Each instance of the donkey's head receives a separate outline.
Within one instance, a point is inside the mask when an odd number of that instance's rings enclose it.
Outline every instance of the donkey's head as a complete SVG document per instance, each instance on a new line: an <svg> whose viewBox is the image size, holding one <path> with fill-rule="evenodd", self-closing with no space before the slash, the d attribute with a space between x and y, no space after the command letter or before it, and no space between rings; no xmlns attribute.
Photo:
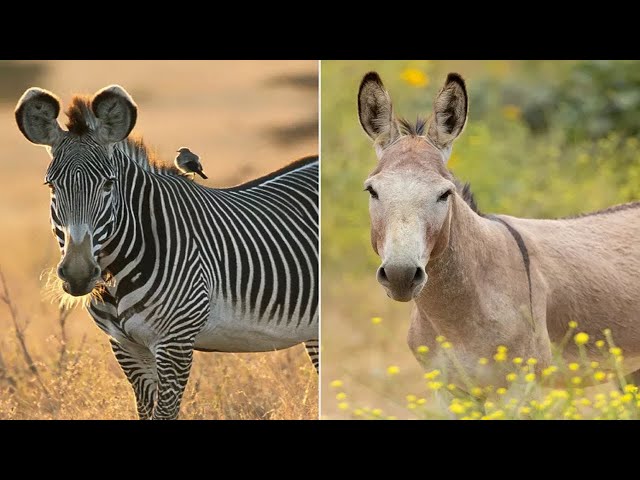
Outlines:
<svg viewBox="0 0 640 480"><path fill-rule="evenodd" d="M38 88L30 88L21 97L16 107L15 114L18 128L30 142L47 147L52 159L46 174L45 183L51 189L51 204L50 215L52 227L60 245L62 257L56 272L63 282L63 289L71 295L80 296L91 292L102 275L98 262L98 257L104 243L113 232L118 203L116 172L112 157L114 144L126 138L134 126L137 115L137 107L126 91L119 86L113 85L100 90L90 99L76 97L67 112L68 119L67 130L63 130L57 121L61 106L58 98L48 91Z"/></svg>
<svg viewBox="0 0 640 480"><path fill-rule="evenodd" d="M365 188L370 194L371 243L382 260L376 276L391 298L400 301L409 301L419 294L427 282L426 267L429 261L442 253L448 244L451 218L451 196L456 190L452 176L445 166L450 155L454 139L461 133L466 121L468 102L464 81L458 74L450 73L434 102L432 117L427 122L419 120L415 126L395 117L390 97L377 73L372 72L365 75L361 83L358 96L358 107L360 123L373 142L379 160L375 169L365 181Z"/></svg>

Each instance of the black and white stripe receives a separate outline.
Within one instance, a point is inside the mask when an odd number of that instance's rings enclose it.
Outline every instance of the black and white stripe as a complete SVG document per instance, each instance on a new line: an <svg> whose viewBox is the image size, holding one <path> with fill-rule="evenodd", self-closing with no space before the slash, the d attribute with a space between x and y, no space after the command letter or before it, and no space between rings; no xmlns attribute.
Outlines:
<svg viewBox="0 0 640 480"><path fill-rule="evenodd" d="M189 374L193 350L218 351L270 351L305 342L313 365L318 369L318 157L306 157L272 174L240 186L224 189L207 188L176 174L173 170L152 167L144 156L146 152L125 140L110 152L86 138L69 138L59 146L45 180L56 186L52 199L51 217L60 245L64 250L63 225L86 223L93 233L94 252L104 273L113 279L103 290L101 300L93 299L88 310L101 328L112 336L113 351L134 388L141 418L175 418ZM110 203L100 187L107 177L115 183Z"/></svg>

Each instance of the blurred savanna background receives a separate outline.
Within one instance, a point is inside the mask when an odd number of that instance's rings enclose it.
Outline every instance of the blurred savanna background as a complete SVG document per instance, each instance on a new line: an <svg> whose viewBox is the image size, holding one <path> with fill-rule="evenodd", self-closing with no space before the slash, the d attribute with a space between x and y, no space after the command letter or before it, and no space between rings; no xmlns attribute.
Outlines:
<svg viewBox="0 0 640 480"><path fill-rule="evenodd" d="M70 312L61 311L44 292L44 282L39 276L59 262L59 251L49 226L49 192L42 184L49 157L45 150L29 143L16 127L13 110L21 94L32 85L48 89L60 97L64 107L75 93L90 94L114 82L126 88L138 105L138 121L133 133L138 134L167 162L173 161L178 147L187 146L201 157L209 186L231 186L264 175L301 157L318 153L318 61L1 61L0 66L0 220L0 246L0 419L94 419L137 419L133 392L111 352L107 337L80 307ZM302 346L278 352L261 354L221 354L196 352L192 372L182 405L180 419L315 419L318 415L318 378ZM58 121L65 123L62 112Z"/></svg>
<svg viewBox="0 0 640 480"><path fill-rule="evenodd" d="M406 343L412 305L390 301L374 277L380 261L371 248L369 236L368 193L363 191L363 181L377 164L371 142L360 127L357 114L357 91L364 73L377 70L390 93L396 114L410 119L431 114L432 101L450 71L458 72L465 78L470 97L469 116L465 130L455 143L448 166L461 181L470 183L481 211L488 213L502 213L521 217L552 218L587 212L640 198L640 61L322 61L321 73L322 157L322 418L425 418L421 407L429 396L429 387L445 388L435 380L437 372L426 378ZM629 386L628 398L612 392L603 405L621 412L634 387ZM565 418L580 418L573 404L564 411ZM521 407L522 417L530 417L534 404ZM443 414L463 413L467 407L461 404ZM559 390L554 394L560 399L573 395ZM575 399L590 408L589 399Z"/></svg>

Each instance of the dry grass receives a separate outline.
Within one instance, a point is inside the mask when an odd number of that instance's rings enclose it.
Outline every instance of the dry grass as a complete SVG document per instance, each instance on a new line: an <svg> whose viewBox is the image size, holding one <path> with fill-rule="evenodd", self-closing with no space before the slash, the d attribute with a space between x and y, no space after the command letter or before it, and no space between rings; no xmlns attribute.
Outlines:
<svg viewBox="0 0 640 480"><path fill-rule="evenodd" d="M30 145L17 129L12 113L17 98L0 105L0 142L3 146L0 168L0 266L6 277L12 309L0 302L0 418L119 419L136 417L133 393L109 347L107 337L95 325L87 313L77 308L63 318L45 293L45 282L40 275L60 261L56 243L50 232L48 191L41 185L49 159L43 149ZM231 62L116 62L48 61L46 73L36 84L58 94L66 106L72 93L92 93L109 83L119 83L130 92L140 107L136 129L164 160L172 160L178 147L186 144L201 156L212 186L230 186L267 173L305 155L318 153L317 138L311 136L284 143L273 131L288 131L293 124L307 129L308 119L317 116L317 92L276 81L280 77L317 74L316 61ZM230 354L196 353L192 371L179 418L248 419L318 418L318 378L301 345L285 351L261 354ZM27 82L18 89L22 91L33 84Z"/></svg>

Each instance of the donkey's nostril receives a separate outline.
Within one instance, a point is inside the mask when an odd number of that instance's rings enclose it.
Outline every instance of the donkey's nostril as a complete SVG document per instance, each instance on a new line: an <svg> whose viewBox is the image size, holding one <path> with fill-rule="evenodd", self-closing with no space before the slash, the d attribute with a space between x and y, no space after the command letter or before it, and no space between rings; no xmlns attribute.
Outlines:
<svg viewBox="0 0 640 480"><path fill-rule="evenodd" d="M101 269L97 266L96 266L93 271L93 276L96 277L100 275L101 273Z"/></svg>
<svg viewBox="0 0 640 480"><path fill-rule="evenodd" d="M63 266L59 266L57 270L57 273L58 277L64 280L65 278L65 270Z"/></svg>
<svg viewBox="0 0 640 480"><path fill-rule="evenodd" d="M414 286L418 285L424 281L425 277L425 273L423 268L417 268L413 279L412 284Z"/></svg>
<svg viewBox="0 0 640 480"><path fill-rule="evenodd" d="M378 281L382 284L388 284L389 282L384 268L382 267L381 266L378 270L377 277L378 275Z"/></svg>

